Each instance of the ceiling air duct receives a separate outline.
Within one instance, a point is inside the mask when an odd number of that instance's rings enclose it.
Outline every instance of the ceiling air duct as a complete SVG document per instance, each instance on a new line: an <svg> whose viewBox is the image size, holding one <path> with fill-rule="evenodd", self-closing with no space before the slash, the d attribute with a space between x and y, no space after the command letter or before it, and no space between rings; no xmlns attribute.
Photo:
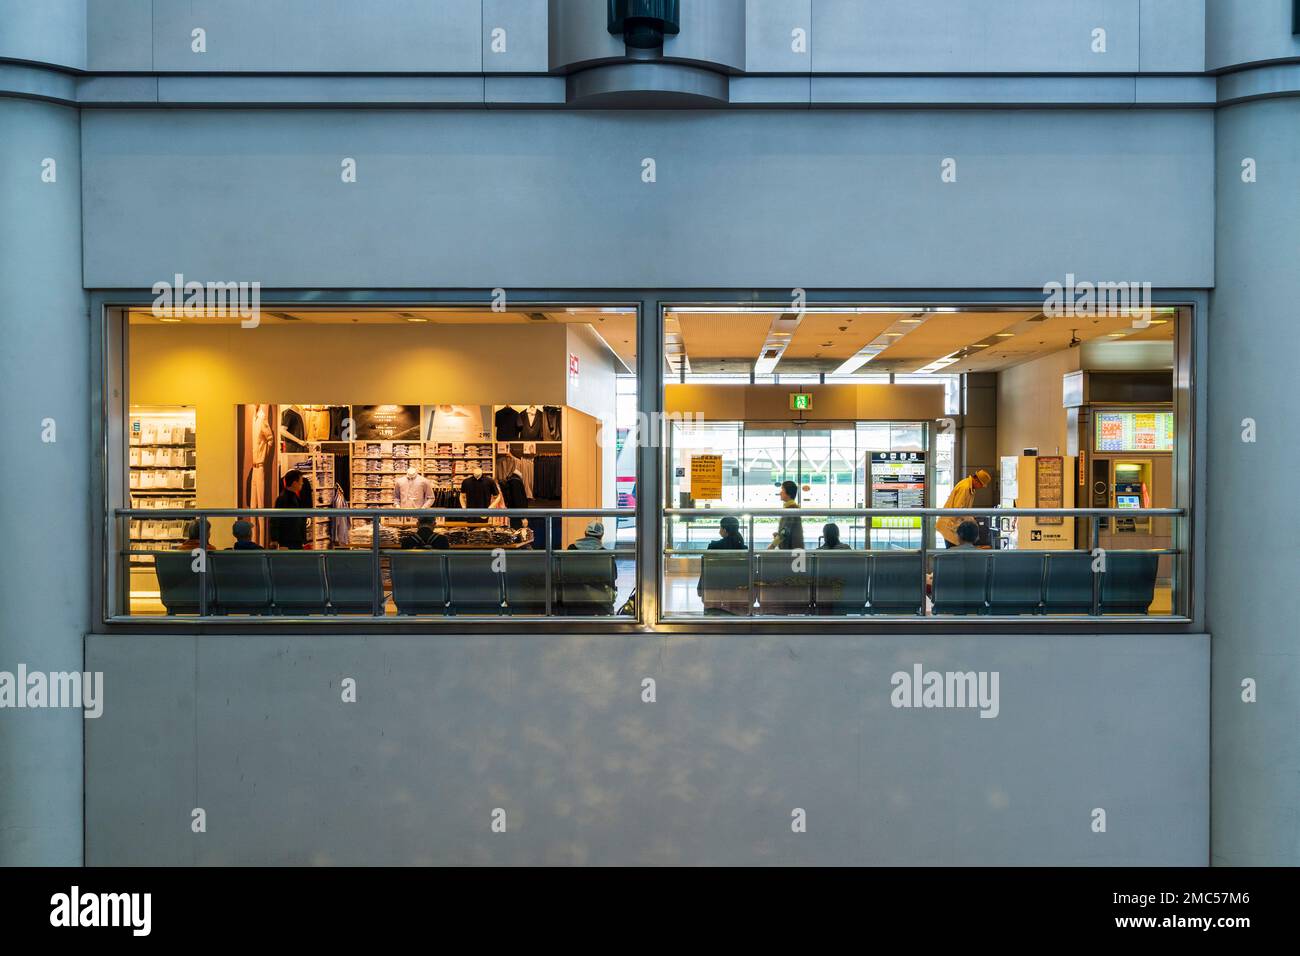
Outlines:
<svg viewBox="0 0 1300 956"><path fill-rule="evenodd" d="M651 50L662 47L665 35L678 35L680 27L679 0L608 0L608 31L614 35L622 35L627 46L633 49Z"/></svg>

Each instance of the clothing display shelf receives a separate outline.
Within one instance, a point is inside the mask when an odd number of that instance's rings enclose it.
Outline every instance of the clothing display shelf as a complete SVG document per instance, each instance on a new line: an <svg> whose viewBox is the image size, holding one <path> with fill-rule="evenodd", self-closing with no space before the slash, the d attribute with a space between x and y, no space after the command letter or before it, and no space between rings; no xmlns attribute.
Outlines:
<svg viewBox="0 0 1300 956"><path fill-rule="evenodd" d="M328 508L333 504L336 481L336 455L319 451L319 443L309 443L308 451L282 453L279 458L282 478L289 470L295 469L303 473L310 483L312 490L312 507ZM308 519L307 548L315 550L327 549L330 545L330 519L326 517Z"/></svg>
<svg viewBox="0 0 1300 956"><path fill-rule="evenodd" d="M132 509L177 509L193 507L196 503L196 410L190 406L155 406L133 405L129 411L128 444L128 486ZM185 540L188 521L181 519L158 520L131 519L129 531L129 548L133 551L171 550ZM131 557L132 566L153 566L152 555L141 554Z"/></svg>

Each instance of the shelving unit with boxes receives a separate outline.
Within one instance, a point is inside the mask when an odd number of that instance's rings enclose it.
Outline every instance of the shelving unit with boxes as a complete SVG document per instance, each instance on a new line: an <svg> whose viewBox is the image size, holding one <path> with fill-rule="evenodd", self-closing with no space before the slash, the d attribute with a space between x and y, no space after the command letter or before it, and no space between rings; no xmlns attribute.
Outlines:
<svg viewBox="0 0 1300 956"><path fill-rule="evenodd" d="M128 434L128 483L132 509L182 509L196 505L196 412L192 406L131 406ZM134 551L171 550L185 539L186 519L153 520L137 518L130 521L130 548ZM142 554L132 558L132 564L138 566L153 565L152 555Z"/></svg>

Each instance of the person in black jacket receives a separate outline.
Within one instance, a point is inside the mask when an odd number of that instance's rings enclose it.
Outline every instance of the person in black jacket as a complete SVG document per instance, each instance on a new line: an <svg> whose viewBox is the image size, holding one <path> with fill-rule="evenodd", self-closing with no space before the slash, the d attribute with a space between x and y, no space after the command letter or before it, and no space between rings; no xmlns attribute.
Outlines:
<svg viewBox="0 0 1300 956"><path fill-rule="evenodd" d="M435 518L427 517L420 517L415 529L404 531L398 539L401 549L438 550L449 550L449 541L447 536L437 531L435 527Z"/></svg>
<svg viewBox="0 0 1300 956"><path fill-rule="evenodd" d="M252 540L253 526L251 522L240 518L233 523L232 530L235 541L232 550L263 550L260 545Z"/></svg>
<svg viewBox="0 0 1300 956"><path fill-rule="evenodd" d="M726 516L721 519L719 527L720 537L708 543L708 550L746 550L746 544L740 532L738 519L733 516Z"/></svg>
<svg viewBox="0 0 1300 956"><path fill-rule="evenodd" d="M271 548L302 549L306 541L308 520L304 517L271 518L269 525L269 536ZM311 507L310 501L303 501L304 476L298 469L292 469L283 477L283 487L275 503L275 509L294 509Z"/></svg>

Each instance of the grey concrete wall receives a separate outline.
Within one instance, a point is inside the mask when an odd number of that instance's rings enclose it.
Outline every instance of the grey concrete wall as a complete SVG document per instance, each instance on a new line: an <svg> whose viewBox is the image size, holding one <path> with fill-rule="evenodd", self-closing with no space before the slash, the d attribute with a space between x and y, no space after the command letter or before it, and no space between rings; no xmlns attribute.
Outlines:
<svg viewBox="0 0 1300 956"><path fill-rule="evenodd" d="M147 287L178 272L203 280L257 280L269 287L729 287L1038 288L1069 273L1094 279L1148 281L1159 287L1206 288L1213 282L1213 114L1187 111L722 112L86 111L85 125L86 287ZM342 158L357 159L358 182L340 182ZM941 161L957 159L958 182L941 182ZM657 182L642 181L643 159L655 159Z"/></svg>
<svg viewBox="0 0 1300 956"><path fill-rule="evenodd" d="M1300 862L1300 752L1295 745L1300 719L1300 653L1292 587L1300 577L1300 555L1289 544L1289 529L1300 526L1300 509L1294 489L1300 458L1292 384L1300 342L1296 305L1300 298L1300 275L1295 256L1300 215L1300 161L1295 142L1300 123L1300 98L1256 102L1219 111L1218 129L1217 285L1211 300L1209 426L1208 622L1214 635L1214 858L1219 864L1294 865ZM1257 163L1257 182L1242 182L1242 161L1248 157ZM1243 702L1243 680L1257 683L1257 703ZM1244 420L1255 421L1257 441L1243 442Z"/></svg>
<svg viewBox="0 0 1300 956"><path fill-rule="evenodd" d="M31 671L81 671L82 636L89 623L89 582L98 562L90 553L90 479L96 460L90 447L90 398L89 325L80 277L81 215L79 119L75 110L43 103L0 98L0 391L0 484L0 524L7 532L0 558L0 669L13 674L21 663ZM81 863L81 768L83 719L79 710L4 710L0 711L0 864L75 865ZM42 182L44 160L54 159L54 182Z"/></svg>
<svg viewBox="0 0 1300 956"><path fill-rule="evenodd" d="M1207 70L1229 69L1247 64L1287 59L1292 60L1300 57L1300 37L1292 35L1292 0L1206 0L1206 50Z"/></svg>
<svg viewBox="0 0 1300 956"><path fill-rule="evenodd" d="M1204 865L1208 851L1208 639L1200 636L868 638L824 635L629 638L526 635L515 637L89 637L88 666L105 671L105 715L87 726L87 861L97 864L949 864ZM999 716L987 720L971 709L895 709L890 675L920 662L928 669L999 671ZM341 701L340 682L356 679L356 703ZM793 809L807 812L807 833L791 832ZM206 833L190 830L195 807L206 810ZM506 833L489 829L495 808L506 810ZM656 681L656 703L641 702L645 678ZM1094 808L1106 811L1106 832L1092 832Z"/></svg>

